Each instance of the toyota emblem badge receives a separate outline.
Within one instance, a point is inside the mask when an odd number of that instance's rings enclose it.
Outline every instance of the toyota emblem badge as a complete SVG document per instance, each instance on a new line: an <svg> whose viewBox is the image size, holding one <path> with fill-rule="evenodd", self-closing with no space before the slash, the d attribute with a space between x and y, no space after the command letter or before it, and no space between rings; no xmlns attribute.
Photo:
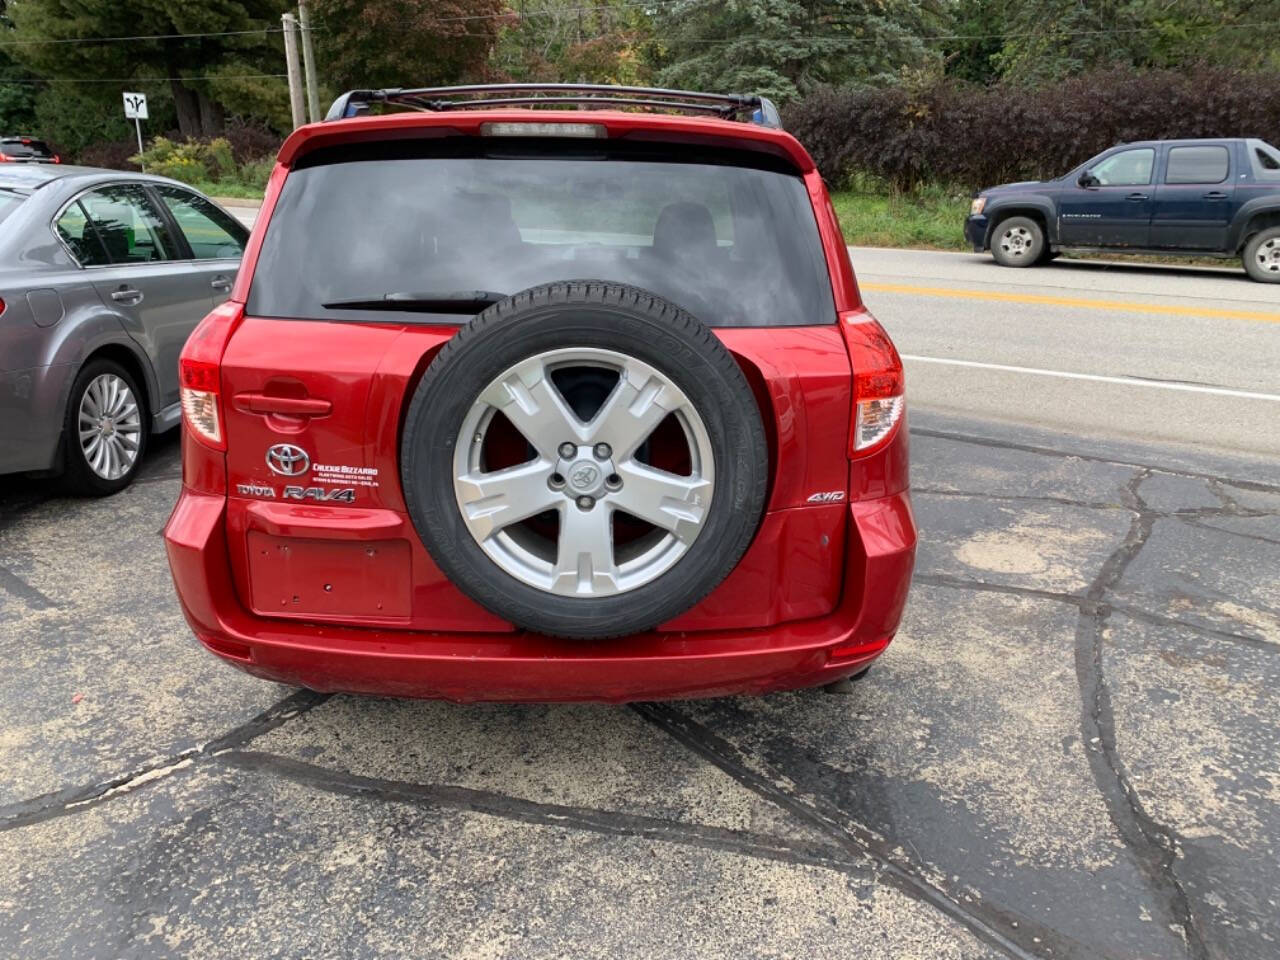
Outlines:
<svg viewBox="0 0 1280 960"><path fill-rule="evenodd" d="M272 472L284 476L297 476L306 472L310 465L309 455L300 447L290 444L275 444L268 449L266 456L266 462Z"/></svg>

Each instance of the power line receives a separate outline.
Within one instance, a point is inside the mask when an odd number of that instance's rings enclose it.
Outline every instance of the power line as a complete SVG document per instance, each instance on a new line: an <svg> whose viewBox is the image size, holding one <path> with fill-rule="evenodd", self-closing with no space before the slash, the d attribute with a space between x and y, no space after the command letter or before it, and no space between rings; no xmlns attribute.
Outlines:
<svg viewBox="0 0 1280 960"><path fill-rule="evenodd" d="M125 36L86 38L33 39L23 40L0 41L0 47L17 46L72 44L128 42L143 41L260 35L283 32L281 27L264 27L259 29L249 30L196 33L179 33Z"/></svg>
<svg viewBox="0 0 1280 960"><path fill-rule="evenodd" d="M283 78L286 74L261 73L260 74L188 76L184 77L133 77L84 79L80 78L34 78L0 79L0 86L7 84L34 85L52 83L92 84L117 84L128 83L134 85L165 83L172 81L209 81L213 82L237 80Z"/></svg>
<svg viewBox="0 0 1280 960"><path fill-rule="evenodd" d="M921 35L905 33L903 38L924 41L1003 39L1034 38L1055 39L1079 36L1164 32L1160 27L1135 27L1131 28L1105 28L1089 30L1061 31L1056 30L983 34ZM668 35L654 38L682 43L731 44L747 41L775 42L780 41L827 41L844 44L885 43L885 37L855 37L838 35L768 36L758 35L741 35L731 38L681 38ZM1184 25L1179 29L1219 31L1233 29L1266 29L1280 26L1280 21L1257 23Z"/></svg>
<svg viewBox="0 0 1280 960"><path fill-rule="evenodd" d="M593 12L606 13L621 9L640 8L649 9L674 5L687 2L687 0L639 0L639 2L624 2L601 6L564 7L552 9L524 10L514 10L496 14L482 14L442 18L433 18L432 22L439 23L464 22L514 18L518 20L538 16L552 16Z"/></svg>

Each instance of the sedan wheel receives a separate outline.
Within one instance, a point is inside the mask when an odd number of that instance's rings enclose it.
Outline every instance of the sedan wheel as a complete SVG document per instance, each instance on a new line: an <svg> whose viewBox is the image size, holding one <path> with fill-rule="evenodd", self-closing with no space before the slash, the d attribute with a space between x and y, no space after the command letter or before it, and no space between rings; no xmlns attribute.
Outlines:
<svg viewBox="0 0 1280 960"><path fill-rule="evenodd" d="M64 426L65 484L73 494L89 496L101 496L117 492L129 484L137 473L147 444L149 416L145 398L131 374L113 360L95 359L82 368L73 383Z"/></svg>
<svg viewBox="0 0 1280 960"><path fill-rule="evenodd" d="M103 373L94 378L83 393L79 411L79 441L85 460L92 471L102 479L111 481L120 479L132 470L140 452L140 437L142 430L140 411L132 390L122 378L112 373Z"/></svg>

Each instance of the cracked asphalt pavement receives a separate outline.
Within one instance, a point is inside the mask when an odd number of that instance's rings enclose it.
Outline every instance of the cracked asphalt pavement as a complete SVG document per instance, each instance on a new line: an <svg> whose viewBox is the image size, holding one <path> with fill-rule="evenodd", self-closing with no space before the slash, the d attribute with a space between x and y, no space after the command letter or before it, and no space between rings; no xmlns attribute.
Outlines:
<svg viewBox="0 0 1280 960"><path fill-rule="evenodd" d="M0 856L0 955L24 957L448 957L1273 958L1280 955L1280 472L1274 463L1062 435L912 411L913 488L921 535L918 569L902 633L854 691L609 707L469 705L321 696L257 681L217 662L191 639L172 592L159 533L178 491L178 449L172 438L156 443L139 484L107 501L67 501L38 481L0 481Z"/></svg>

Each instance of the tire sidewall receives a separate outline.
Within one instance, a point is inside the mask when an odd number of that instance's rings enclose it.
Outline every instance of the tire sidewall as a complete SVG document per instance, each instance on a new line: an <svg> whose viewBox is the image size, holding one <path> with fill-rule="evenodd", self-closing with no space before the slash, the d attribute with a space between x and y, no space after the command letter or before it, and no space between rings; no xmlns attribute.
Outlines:
<svg viewBox="0 0 1280 960"><path fill-rule="evenodd" d="M1242 259L1244 268L1249 277L1257 282L1270 283L1280 283L1280 273L1263 272L1257 265L1256 260L1257 253L1262 244L1271 239L1280 238L1280 227L1272 227L1263 230L1255 236L1246 244Z"/></svg>
<svg viewBox="0 0 1280 960"><path fill-rule="evenodd" d="M427 550L450 579L474 600L514 623L548 634L585 637L616 636L646 630L686 610L712 590L736 564L753 537L762 511L767 465L763 428L752 392L736 363L715 337L690 316L648 294L611 284L554 284L559 296L546 303L537 303L540 287L486 310L437 355L420 383L406 416L401 445L401 478L408 510ZM482 389L520 360L549 350L595 347L627 354L658 369L685 393L704 422L715 463L715 488L702 530L684 555L671 568L647 584L619 594L596 598L575 598L552 594L522 582L501 569L472 537L457 505L453 473L454 453L461 426ZM590 296L592 291L625 291L658 306L656 310Z"/></svg>
<svg viewBox="0 0 1280 960"><path fill-rule="evenodd" d="M106 496L119 492L132 483L141 467L147 448L150 434L148 401L132 374L119 364L107 359L96 359L83 366L73 382L64 418L63 433L64 473L62 482L69 492L78 496ZM129 388L139 408L141 426L138 454L128 472L116 480L108 480L95 473L87 461L78 439L79 427L78 414L89 383L101 374L109 374L119 377Z"/></svg>
<svg viewBox="0 0 1280 960"><path fill-rule="evenodd" d="M1037 222L1027 217L1013 216L1000 221L993 230L990 248L995 261L1005 267L1026 267L1035 265L1042 261L1046 248L1045 232ZM1009 258L1000 247L999 242L1002 235L1012 228L1018 226L1026 228L1032 234L1033 241L1030 249L1019 258Z"/></svg>

